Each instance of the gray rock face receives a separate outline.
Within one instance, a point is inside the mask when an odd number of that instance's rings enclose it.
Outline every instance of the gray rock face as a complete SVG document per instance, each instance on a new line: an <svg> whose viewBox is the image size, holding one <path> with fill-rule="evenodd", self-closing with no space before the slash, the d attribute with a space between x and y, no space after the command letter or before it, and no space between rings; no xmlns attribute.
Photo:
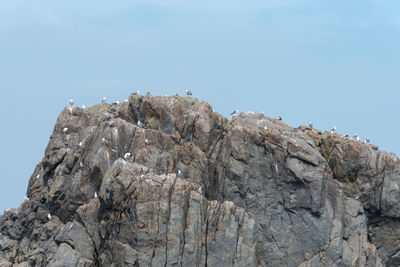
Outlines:
<svg viewBox="0 0 400 267"><path fill-rule="evenodd" d="M159 97L132 95L128 103L110 104L105 103L89 108L65 108L58 119L43 159L36 167L29 181L28 198L19 208L5 212L0 218L0 266L304 266L400 266L400 167L397 156L380 151L376 147L333 133L324 133L303 126L292 128L275 119L251 112L241 113L230 121L213 111L209 104L189 97Z"/></svg>

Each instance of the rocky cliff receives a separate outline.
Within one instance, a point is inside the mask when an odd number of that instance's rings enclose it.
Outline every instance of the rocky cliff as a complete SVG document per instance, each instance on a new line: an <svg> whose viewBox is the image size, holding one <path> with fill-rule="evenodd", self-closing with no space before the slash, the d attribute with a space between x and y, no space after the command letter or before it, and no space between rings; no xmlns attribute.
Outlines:
<svg viewBox="0 0 400 267"><path fill-rule="evenodd" d="M66 107L59 116L42 161L36 167L30 179L27 194L29 198L17 209L8 210L0 219L0 266L308 266L400 266L400 175L397 157L378 150L375 146L330 132L323 132L303 126L292 128L277 120L252 112L241 113L230 121L217 113L205 102L189 97L160 97L131 95L128 103L100 104L90 108Z"/></svg>

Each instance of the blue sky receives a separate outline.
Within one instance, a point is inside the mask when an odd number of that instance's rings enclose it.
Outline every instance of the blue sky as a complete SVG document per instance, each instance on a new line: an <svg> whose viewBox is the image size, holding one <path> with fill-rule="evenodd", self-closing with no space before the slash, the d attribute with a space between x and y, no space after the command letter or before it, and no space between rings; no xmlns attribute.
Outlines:
<svg viewBox="0 0 400 267"><path fill-rule="evenodd" d="M211 103L216 111L227 116L233 109L261 111L272 118L280 114L289 125L296 126L313 121L316 128L329 129L336 124L338 132L370 137L373 142L386 151L400 152L398 113L400 94L400 2L387 0L321 1L308 0L198 1L181 0L113 1L95 0L77 1L42 1L0 0L0 89L2 121L1 139L0 213L6 207L17 207L23 199L29 178L35 166L41 159L59 113L71 97L78 104L95 105L104 95L110 100L124 100L132 91L139 90L157 95L183 93L186 88L191 89L195 96Z"/></svg>

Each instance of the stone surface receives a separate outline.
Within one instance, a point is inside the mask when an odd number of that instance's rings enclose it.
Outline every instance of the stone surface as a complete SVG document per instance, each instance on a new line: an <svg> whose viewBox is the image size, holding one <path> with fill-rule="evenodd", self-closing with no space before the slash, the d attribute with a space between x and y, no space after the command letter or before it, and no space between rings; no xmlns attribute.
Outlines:
<svg viewBox="0 0 400 267"><path fill-rule="evenodd" d="M160 97L131 95L128 103L100 104L90 108L67 107L60 114L42 160L36 167L30 179L27 193L29 197L19 208L7 211L0 218L0 266L308 266L400 266L400 166L395 155L378 150L376 146L360 142L348 137L305 127L292 128L277 120L252 112L245 112L229 120L213 111L210 104L190 97ZM124 155L129 152L131 157L124 159Z"/></svg>

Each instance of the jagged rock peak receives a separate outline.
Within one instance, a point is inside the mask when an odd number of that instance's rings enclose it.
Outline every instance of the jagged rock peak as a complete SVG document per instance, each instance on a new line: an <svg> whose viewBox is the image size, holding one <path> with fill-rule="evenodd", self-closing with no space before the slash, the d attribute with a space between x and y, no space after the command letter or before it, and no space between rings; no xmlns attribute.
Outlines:
<svg viewBox="0 0 400 267"><path fill-rule="evenodd" d="M323 132L304 125L294 129L277 120L252 112L241 113L229 120L214 111L209 104L191 97L170 96L166 97L132 94L127 102L109 104L105 102L89 108L66 107L59 116L42 160L36 167L30 179L27 194L29 198L17 209L8 210L0 219L0 266L308 266L400 266L400 193L398 187L400 181L399 164L396 156L378 150L376 146L332 132Z"/></svg>

